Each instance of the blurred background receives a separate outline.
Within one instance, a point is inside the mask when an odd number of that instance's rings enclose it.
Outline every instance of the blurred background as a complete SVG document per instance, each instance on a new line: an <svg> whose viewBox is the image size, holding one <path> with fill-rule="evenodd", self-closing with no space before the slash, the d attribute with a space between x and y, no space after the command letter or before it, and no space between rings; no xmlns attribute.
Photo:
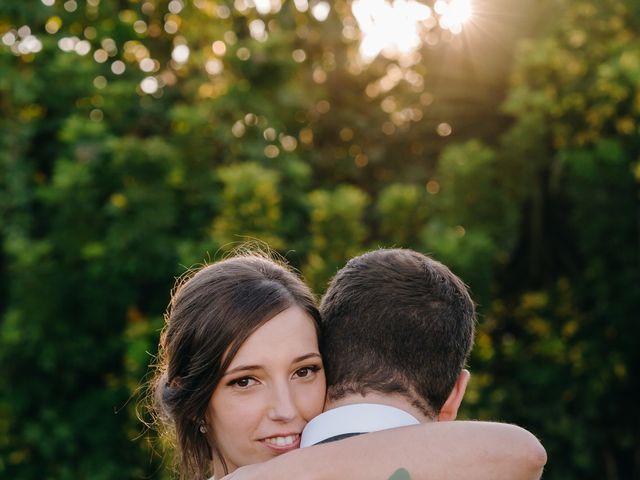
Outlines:
<svg viewBox="0 0 640 480"><path fill-rule="evenodd" d="M640 2L611 0L234 0L1 0L0 15L0 479L169 479L168 453L135 415L175 278L192 265L216 259L243 240L259 239L287 258L320 295L330 277L349 257L381 245L416 248L446 263L469 284L479 307L478 335L470 364L472 379L462 416L517 423L537 434L549 452L546 479L640 479L639 353L640 307Z"/></svg>

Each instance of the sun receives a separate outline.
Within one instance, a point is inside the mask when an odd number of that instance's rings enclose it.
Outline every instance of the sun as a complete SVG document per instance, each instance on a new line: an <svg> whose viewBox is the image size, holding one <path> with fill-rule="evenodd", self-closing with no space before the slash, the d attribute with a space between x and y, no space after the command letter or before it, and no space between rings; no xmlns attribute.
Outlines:
<svg viewBox="0 0 640 480"><path fill-rule="evenodd" d="M362 33L360 48L360 54L365 60L370 61L381 53L395 57L405 55L417 49L422 43L423 34L438 25L442 28L458 35L462 30L463 24L471 19L472 15L471 0L436 0L433 9L423 3L413 0L354 0L352 4L352 11Z"/></svg>
<svg viewBox="0 0 640 480"><path fill-rule="evenodd" d="M359 25L362 35L360 50L361 55L368 60L375 58L381 52L394 56L408 53L420 45L420 23L432 17L432 11L429 7L414 0L396 0L392 3L385 0L355 0L352 5L352 11Z"/></svg>
<svg viewBox="0 0 640 480"><path fill-rule="evenodd" d="M434 5L435 12L440 15L440 23L441 27L447 29L456 34L461 32L463 24L469 21L472 16L472 11L471 0L452 0L448 1L442 0L438 0Z"/></svg>

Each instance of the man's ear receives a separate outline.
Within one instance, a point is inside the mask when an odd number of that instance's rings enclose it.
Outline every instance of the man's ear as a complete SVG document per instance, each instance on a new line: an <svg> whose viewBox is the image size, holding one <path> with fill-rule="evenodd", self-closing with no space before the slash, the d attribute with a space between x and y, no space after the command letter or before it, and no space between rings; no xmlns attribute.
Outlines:
<svg viewBox="0 0 640 480"><path fill-rule="evenodd" d="M464 368L460 373L456 382L449 396L443 406L438 415L438 421L450 421L456 419L457 413L465 393L470 377L470 372Z"/></svg>

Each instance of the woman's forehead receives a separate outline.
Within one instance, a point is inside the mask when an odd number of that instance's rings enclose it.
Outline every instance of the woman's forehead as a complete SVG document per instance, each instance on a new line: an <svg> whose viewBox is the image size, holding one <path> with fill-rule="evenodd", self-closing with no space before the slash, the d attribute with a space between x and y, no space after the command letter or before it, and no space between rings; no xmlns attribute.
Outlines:
<svg viewBox="0 0 640 480"><path fill-rule="evenodd" d="M282 311L266 322L250 335L240 348L228 367L231 369L240 364L244 364L248 361L259 361L271 363L276 360L286 360L291 361L298 357L313 352L318 352L318 341L315 324L311 316L299 307L295 306Z"/></svg>

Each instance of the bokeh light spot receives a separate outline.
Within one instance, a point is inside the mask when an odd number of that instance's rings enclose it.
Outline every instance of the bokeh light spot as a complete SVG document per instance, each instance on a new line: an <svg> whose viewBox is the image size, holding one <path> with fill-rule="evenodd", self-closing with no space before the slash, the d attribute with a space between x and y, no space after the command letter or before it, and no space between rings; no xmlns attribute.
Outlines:
<svg viewBox="0 0 640 480"><path fill-rule="evenodd" d="M141 9L142 13L148 16L152 15L154 13L155 9L155 4L150 1L146 1L142 4Z"/></svg>
<svg viewBox="0 0 640 480"><path fill-rule="evenodd" d="M420 99L420 103L425 106L428 106L432 104L434 100L434 95L428 92L425 92L421 94Z"/></svg>
<svg viewBox="0 0 640 480"><path fill-rule="evenodd" d="M230 45L235 45L237 42L237 37L234 31L230 30L229 30L224 33L223 37L225 42Z"/></svg>
<svg viewBox="0 0 640 480"><path fill-rule="evenodd" d="M329 112L330 108L330 103L326 100L320 100L316 105L316 109L318 113L323 114Z"/></svg>
<svg viewBox="0 0 640 480"><path fill-rule="evenodd" d="M437 181L433 180L431 180L427 182L426 187L426 191L430 194L437 194L440 190L440 185Z"/></svg>
<svg viewBox="0 0 640 480"><path fill-rule="evenodd" d="M342 140L346 142L352 140L354 136L354 131L350 128L346 127L341 129L339 134L341 139Z"/></svg>
<svg viewBox="0 0 640 480"><path fill-rule="evenodd" d="M444 122L442 123L441 123L437 126L436 131L439 136L443 136L443 137L451 135L453 130L451 125L448 123Z"/></svg>
<svg viewBox="0 0 640 480"><path fill-rule="evenodd" d="M22 40L18 45L18 52L22 55L27 55L31 53L39 53L42 49L42 43L38 38L33 35L29 35L22 39Z"/></svg>
<svg viewBox="0 0 640 480"><path fill-rule="evenodd" d="M93 82L94 86L98 89L104 89L107 85L107 80L104 76L100 75L100 76L95 77Z"/></svg>
<svg viewBox="0 0 640 480"><path fill-rule="evenodd" d="M270 127L266 129L265 129L263 133L263 136L265 140L270 141L274 141L276 137L276 132L274 128Z"/></svg>
<svg viewBox="0 0 640 480"><path fill-rule="evenodd" d="M281 153L280 152L279 148L275 145L267 145L264 150L264 155L268 158L272 159L277 157Z"/></svg>
<svg viewBox="0 0 640 480"><path fill-rule="evenodd" d="M144 72L148 73L153 71L156 70L156 62L152 59L147 57L140 60L139 65L140 69Z"/></svg>
<svg viewBox="0 0 640 480"><path fill-rule="evenodd" d="M234 124L231 129L233 135L238 138L242 137L245 133L246 132L246 128L243 122L239 120L234 123Z"/></svg>
<svg viewBox="0 0 640 480"><path fill-rule="evenodd" d="M106 38L101 41L101 45L104 50L111 56L115 55L116 54L118 50L116 44L114 40L110 38Z"/></svg>
<svg viewBox="0 0 640 480"><path fill-rule="evenodd" d="M221 73L223 71L224 67L223 62L216 58L213 58L208 60L205 64L205 69L209 75L217 75Z"/></svg>
<svg viewBox="0 0 640 480"><path fill-rule="evenodd" d="M62 25L62 20L57 16L53 16L48 19L45 25L45 30L50 34L54 34L58 32L58 31Z"/></svg>
<svg viewBox="0 0 640 480"><path fill-rule="evenodd" d="M58 46L62 51L66 52L70 52L74 49L77 38L75 37L63 37L58 40Z"/></svg>
<svg viewBox="0 0 640 480"><path fill-rule="evenodd" d="M229 8L225 5L219 5L216 10L216 13L218 17L222 19L226 19L229 18L231 13Z"/></svg>
<svg viewBox="0 0 640 480"><path fill-rule="evenodd" d="M14 45L17 39L15 34L10 31L5 33L2 37L2 41L4 45L9 46L10 46Z"/></svg>
<svg viewBox="0 0 640 480"><path fill-rule="evenodd" d="M111 204L113 205L117 208L124 208L127 206L128 202L127 197L121 193L115 193L111 195L110 200Z"/></svg>
<svg viewBox="0 0 640 480"><path fill-rule="evenodd" d="M296 62L301 63L305 61L306 59L306 52L302 49L297 49L292 52L292 57Z"/></svg>
<svg viewBox="0 0 640 480"><path fill-rule="evenodd" d="M171 0L168 5L168 10L173 14L177 14L181 12L184 7L182 1L178 0Z"/></svg>
<svg viewBox="0 0 640 480"><path fill-rule="evenodd" d="M283 135L281 139L280 140L282 146L285 151L291 152L295 150L297 146L297 141L295 137L288 135Z"/></svg>
<svg viewBox="0 0 640 480"><path fill-rule="evenodd" d="M97 31L95 27L91 26L87 26L84 30L83 32L86 39L93 40L97 37Z"/></svg>
<svg viewBox="0 0 640 480"><path fill-rule="evenodd" d="M189 46L182 44L174 47L172 51L171 56L174 61L179 64L183 64L187 62L190 54Z"/></svg>
<svg viewBox="0 0 640 480"><path fill-rule="evenodd" d="M103 120L104 116L103 111L99 109L92 109L89 114L89 118L93 121L95 122L99 122Z"/></svg>
<svg viewBox="0 0 640 480"><path fill-rule="evenodd" d="M178 24L175 20L171 19L170 19L165 22L164 27L165 32L169 34L173 34L177 33L178 29Z"/></svg>
<svg viewBox="0 0 640 480"><path fill-rule="evenodd" d="M320 67L316 67L313 72L312 77L315 83L321 84L327 81L327 75L325 71Z"/></svg>
<svg viewBox="0 0 640 480"><path fill-rule="evenodd" d="M302 143L308 145L312 144L313 140L314 137L313 132L310 128L306 127L302 129L301 129L299 133L299 138Z"/></svg>
<svg viewBox="0 0 640 480"><path fill-rule="evenodd" d="M226 47L225 43L219 40L216 41L212 43L212 50L215 55L219 56L223 56L226 52Z"/></svg>
<svg viewBox="0 0 640 480"><path fill-rule="evenodd" d="M325 1L320 1L313 6L311 10L313 16L317 20L321 22L325 21L328 17L331 8L329 3Z"/></svg>
<svg viewBox="0 0 640 480"><path fill-rule="evenodd" d="M243 61L245 61L249 59L251 55L251 53L248 48L244 47L242 47L237 50L236 54L239 59Z"/></svg>
<svg viewBox="0 0 640 480"><path fill-rule="evenodd" d="M387 121L382 126L382 130L384 134L388 135L392 135L394 134L396 130L396 126L391 122Z"/></svg>
<svg viewBox="0 0 640 480"><path fill-rule="evenodd" d="M266 26L263 20L259 19L255 19L249 23L249 27L250 35L256 40L260 42L266 41L268 37L266 30Z"/></svg>
<svg viewBox="0 0 640 480"><path fill-rule="evenodd" d="M148 94L152 94L157 91L159 87L159 82L154 76L150 76L143 79L140 84L140 88L144 93Z"/></svg>
<svg viewBox="0 0 640 480"><path fill-rule="evenodd" d="M133 27L134 31L139 34L141 35L145 33L146 33L148 27L147 26L146 22L142 20L138 20L134 22Z"/></svg>
<svg viewBox="0 0 640 480"><path fill-rule="evenodd" d="M77 42L74 48L75 52L79 55L84 56L88 54L90 52L91 48L91 44L86 40L82 40L78 42Z"/></svg>
<svg viewBox="0 0 640 480"><path fill-rule="evenodd" d="M294 0L294 3L297 10L304 13L308 11L309 7L308 0Z"/></svg>
<svg viewBox="0 0 640 480"><path fill-rule="evenodd" d="M271 13L277 13L281 8L281 0L253 0L257 12L261 15L267 15Z"/></svg>
<svg viewBox="0 0 640 480"><path fill-rule="evenodd" d="M396 99L392 96L388 96L382 100L381 105L382 110L387 113L390 113L396 110L397 106Z"/></svg>
<svg viewBox="0 0 640 480"><path fill-rule="evenodd" d="M99 49L95 51L93 56L94 60L98 63L105 63L108 59L108 54L105 50L101 49Z"/></svg>
<svg viewBox="0 0 640 480"><path fill-rule="evenodd" d="M17 30L19 37L24 38L25 38L31 35L31 30L29 26L25 25L22 26Z"/></svg>
<svg viewBox="0 0 640 480"><path fill-rule="evenodd" d="M367 155L363 153L359 153L354 159L354 161L355 165L359 168L363 168L364 167L369 163L369 159Z"/></svg>
<svg viewBox="0 0 640 480"><path fill-rule="evenodd" d="M69 13L76 11L78 6L76 1L74 0L69 0L64 3L64 8L67 12L71 12Z"/></svg>
<svg viewBox="0 0 640 480"><path fill-rule="evenodd" d="M111 66L111 70L114 74L118 75L123 74L126 69L124 62L120 60L117 60L113 62Z"/></svg>

